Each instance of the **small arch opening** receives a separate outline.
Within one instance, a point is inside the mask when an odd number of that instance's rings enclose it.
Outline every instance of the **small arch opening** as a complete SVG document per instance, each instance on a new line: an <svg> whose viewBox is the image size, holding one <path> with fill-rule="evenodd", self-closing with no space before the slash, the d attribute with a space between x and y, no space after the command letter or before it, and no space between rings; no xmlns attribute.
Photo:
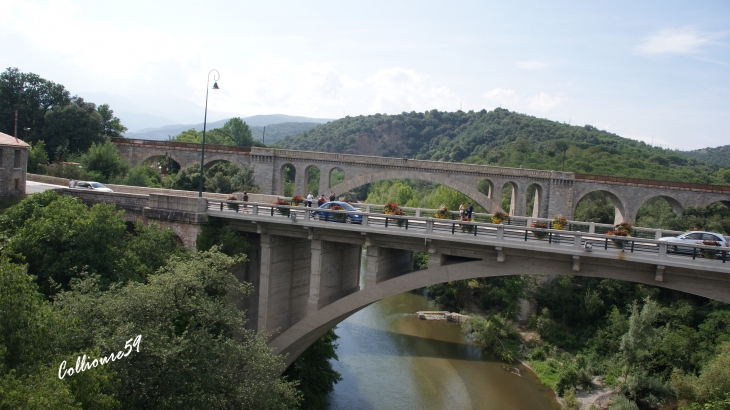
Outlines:
<svg viewBox="0 0 730 410"><path fill-rule="evenodd" d="M330 170L329 181L329 186L330 188L335 186L341 183L345 180L345 171L338 167L336 167Z"/></svg>
<svg viewBox="0 0 730 410"><path fill-rule="evenodd" d="M291 197L293 195L296 177L296 168L291 164L287 163L282 166L281 170L282 182L281 186L279 190L279 194L287 197Z"/></svg>
<svg viewBox="0 0 730 410"><path fill-rule="evenodd" d="M494 190L494 185L490 180L486 179L479 181L478 185L477 186L478 191L483 194L487 197L491 199L492 199L492 195Z"/></svg>
<svg viewBox="0 0 730 410"><path fill-rule="evenodd" d="M605 224L614 224L623 221L625 212L623 204L618 197L611 193L606 191L593 191L580 198L577 203L573 215L573 219L578 221L602 223Z"/></svg>
<svg viewBox="0 0 730 410"><path fill-rule="evenodd" d="M526 215L534 218L543 217L547 217L547 215L541 215L541 211L545 204L541 203L543 200L543 192L542 187L538 184L534 183L529 185L526 191Z"/></svg>
<svg viewBox="0 0 730 410"><path fill-rule="evenodd" d="M502 209L506 212L511 216L515 216L516 202L516 196L517 188L515 183L511 182L508 182L503 185L502 190L501 205Z"/></svg>
<svg viewBox="0 0 730 410"><path fill-rule="evenodd" d="M306 170L305 174L307 181L307 193L311 192L315 196L319 195L320 177L320 169L316 166L309 166Z"/></svg>

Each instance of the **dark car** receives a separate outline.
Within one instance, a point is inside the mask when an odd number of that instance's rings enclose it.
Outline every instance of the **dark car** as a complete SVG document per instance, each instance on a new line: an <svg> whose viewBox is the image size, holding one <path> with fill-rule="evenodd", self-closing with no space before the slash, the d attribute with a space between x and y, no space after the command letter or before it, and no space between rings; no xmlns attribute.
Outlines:
<svg viewBox="0 0 730 410"><path fill-rule="evenodd" d="M362 223L362 215L360 210L346 202L336 201L330 201L332 202L327 202L322 205L316 210L311 212L312 218L321 220L348 223ZM333 205L337 205L343 208L339 211L352 211L352 213L341 214L343 213L326 212L326 210L332 209Z"/></svg>

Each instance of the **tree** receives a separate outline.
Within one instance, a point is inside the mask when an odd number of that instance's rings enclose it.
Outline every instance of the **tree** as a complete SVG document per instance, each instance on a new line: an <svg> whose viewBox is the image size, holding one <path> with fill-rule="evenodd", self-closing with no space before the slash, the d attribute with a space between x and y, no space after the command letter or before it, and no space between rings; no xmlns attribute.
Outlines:
<svg viewBox="0 0 730 410"><path fill-rule="evenodd" d="M100 292L92 277L79 283L74 290L58 296L56 304L68 314L85 319L83 339L96 341L101 352L119 351L130 337L142 335L140 350L113 364L120 377L114 389L123 408L213 408L282 409L295 407L300 399L293 384L278 377L284 366L281 358L266 343L266 336L245 328L245 313L237 308L232 300L246 296L252 291L251 284L241 284L228 270L244 258L231 258L213 249L185 257L171 257L168 263L144 283L134 283Z"/></svg>
<svg viewBox="0 0 730 410"><path fill-rule="evenodd" d="M44 120L45 124L42 137L46 144L49 151L55 152L56 148L65 143L69 144L71 152L85 152L93 143L103 143L102 126L103 118L96 110L95 104L85 101L79 97L73 97L70 104L55 107L46 113Z"/></svg>
<svg viewBox="0 0 730 410"><path fill-rule="evenodd" d="M240 117L235 117L230 119L226 122L221 130L226 133L232 136L233 140L237 146L250 146L254 145L254 142L250 128Z"/></svg>
<svg viewBox="0 0 730 410"><path fill-rule="evenodd" d="M39 140L43 134L46 113L53 108L68 105L71 101L70 93L63 86L44 79L34 73L22 73L16 68L8 68L0 76L0 112L4 112L0 117L0 131L13 136L14 128L14 116L8 113L18 109L18 127L31 127L29 141L35 142Z"/></svg>
<svg viewBox="0 0 730 410"><path fill-rule="evenodd" d="M566 153L568 149L570 146L569 141L566 139L560 139L556 141L555 142L555 146L558 151L563 153L562 164L562 171L565 171L565 159Z"/></svg>
<svg viewBox="0 0 730 410"><path fill-rule="evenodd" d="M100 176L101 182L110 182L122 178L127 172L129 165L120 155L116 146L108 140L101 143L94 143L85 154L81 156L80 160L87 172L96 172Z"/></svg>
<svg viewBox="0 0 730 410"><path fill-rule="evenodd" d="M121 137L123 132L127 131L127 128L122 125L119 118L115 117L113 110L111 110L108 104L103 104L96 108L102 119L102 129L101 133L109 137Z"/></svg>
<svg viewBox="0 0 730 410"><path fill-rule="evenodd" d="M338 360L336 349L337 345L335 342L339 337L335 334L334 329L330 329L301 354L284 373L286 377L299 382L298 389L302 394L303 400L300 408L306 410L317 410L326 408L326 395L334 390L334 384L342 380L341 374L333 369L330 360Z"/></svg>
<svg viewBox="0 0 730 410"><path fill-rule="evenodd" d="M30 151L28 155L28 172L31 173L41 174L45 173L45 168L48 161L48 156L45 147L45 143L41 140L34 144L30 144L31 146Z"/></svg>

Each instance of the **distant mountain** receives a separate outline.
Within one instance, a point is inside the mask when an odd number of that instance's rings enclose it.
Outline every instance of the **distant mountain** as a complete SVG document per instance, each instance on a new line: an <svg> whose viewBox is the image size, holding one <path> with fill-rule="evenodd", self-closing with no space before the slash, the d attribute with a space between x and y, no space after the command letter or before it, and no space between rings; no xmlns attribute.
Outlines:
<svg viewBox="0 0 730 410"><path fill-rule="evenodd" d="M254 139L260 140L263 133L263 127L266 126L266 143L269 144L277 141L287 136L301 133L310 130L318 125L332 121L331 119L315 118L275 114L273 115L259 115L242 118L251 128ZM123 135L128 138L152 140L166 140L192 128L198 131L202 131L203 123L197 124L181 124L171 125L155 128L148 128L142 129L136 132L128 132ZM227 119L207 123L207 129L221 128L229 119Z"/></svg>
<svg viewBox="0 0 730 410"><path fill-rule="evenodd" d="M492 111L442 112L435 110L419 113L413 112L394 115L380 115L347 117L321 125L309 131L282 140L279 144L285 148L340 153L383 156L537 169L562 170L568 171L594 174L703 183L724 184L716 165L688 157L679 152L650 146L643 142L624 138L589 125L577 126L534 117L498 108Z"/></svg>
<svg viewBox="0 0 730 410"><path fill-rule="evenodd" d="M719 165L725 168L730 168L730 145L723 146L712 148L708 147L703 149L688 151L678 151L681 153L691 158Z"/></svg>

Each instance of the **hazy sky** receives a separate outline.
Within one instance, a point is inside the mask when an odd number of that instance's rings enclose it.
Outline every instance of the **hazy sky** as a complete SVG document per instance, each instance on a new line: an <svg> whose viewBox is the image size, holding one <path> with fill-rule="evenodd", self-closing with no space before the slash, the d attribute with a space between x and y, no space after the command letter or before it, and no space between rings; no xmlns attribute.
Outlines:
<svg viewBox="0 0 730 410"><path fill-rule="evenodd" d="M220 90L210 94L209 106L217 120L227 113L243 116L274 113L330 118L352 115L437 109L450 111L504 108L570 124L588 124L628 137L672 148L689 149L730 144L730 1L684 1L598 2L492 1L455 2L403 1L332 2L148 1L0 0L0 61L3 67L15 67L65 85L70 91L98 103L109 102L124 122L136 123L132 115L147 114L163 121L201 123L207 72L214 67L220 72Z"/></svg>

